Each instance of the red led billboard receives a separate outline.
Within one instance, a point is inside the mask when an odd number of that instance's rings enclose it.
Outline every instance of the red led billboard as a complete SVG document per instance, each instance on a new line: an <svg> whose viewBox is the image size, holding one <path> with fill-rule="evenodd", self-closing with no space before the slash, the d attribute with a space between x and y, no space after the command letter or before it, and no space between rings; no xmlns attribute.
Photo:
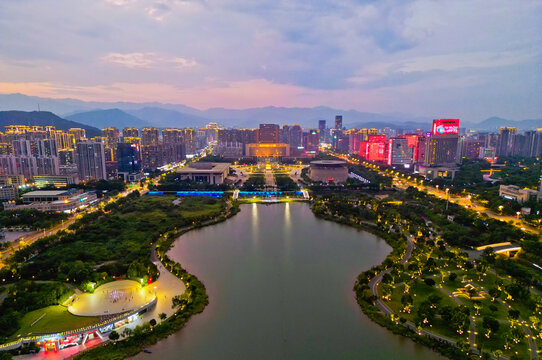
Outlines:
<svg viewBox="0 0 542 360"><path fill-rule="evenodd" d="M433 121L432 134L435 135L448 135L459 134L459 119L437 119Z"/></svg>
<svg viewBox="0 0 542 360"><path fill-rule="evenodd" d="M367 138L367 142L371 143L386 142L386 135L369 135Z"/></svg>

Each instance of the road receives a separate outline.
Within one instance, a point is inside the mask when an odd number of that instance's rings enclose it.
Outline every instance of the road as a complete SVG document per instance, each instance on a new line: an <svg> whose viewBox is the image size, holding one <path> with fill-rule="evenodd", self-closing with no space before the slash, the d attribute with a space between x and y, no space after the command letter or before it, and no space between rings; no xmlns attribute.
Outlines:
<svg viewBox="0 0 542 360"><path fill-rule="evenodd" d="M23 247L30 245L41 238L47 236L53 235L60 231L65 230L76 221L78 216L87 214L93 212L100 206L105 206L105 201L103 200L99 203L97 203L83 211L73 214L67 219L49 229L41 231L37 231L20 239L24 241L14 242L12 247L2 252L0 259L0 268L4 266L4 260ZM109 201L112 202L126 196L135 190L139 190L142 196L149 191L146 187L141 187L138 185L127 190L120 194L120 196L115 198L110 198Z"/></svg>
<svg viewBox="0 0 542 360"><path fill-rule="evenodd" d="M522 230L535 234L540 234L539 230L517 219L516 217L508 215L500 215L495 213L483 206L475 202L471 201L470 196L458 196L451 194L446 194L446 190L421 185L412 180L409 180L408 177L400 176L394 176L393 184L398 188L405 189L410 186L417 188L419 190L435 196L442 199L448 198L450 202L455 203L461 206L472 209L478 212L498 220L508 222L521 229ZM350 158L343 154L331 153L332 155L342 159L352 164L360 165L364 165L361 161ZM389 177L393 176L383 171L376 165L370 170L377 171L380 175Z"/></svg>
<svg viewBox="0 0 542 360"><path fill-rule="evenodd" d="M380 298L377 291L378 285L381 281L384 275L390 273L392 269L389 268L377 274L369 283L373 295L377 297L376 305L382 312L388 316L392 314L393 312ZM401 264L404 265L407 263L412 254L415 245L413 241L407 238L407 249L401 261Z"/></svg>
<svg viewBox="0 0 542 360"><path fill-rule="evenodd" d="M498 220L511 223L515 226L520 228L525 231L538 234L539 230L529 225L523 223L514 216L496 214L490 210L476 202L471 200L469 196L460 196L449 194L448 199L451 203L455 203L466 208L468 208ZM420 190L444 200L447 198L446 191L426 186L422 186L406 179L394 180L394 185L398 188L405 189L410 186L412 186Z"/></svg>

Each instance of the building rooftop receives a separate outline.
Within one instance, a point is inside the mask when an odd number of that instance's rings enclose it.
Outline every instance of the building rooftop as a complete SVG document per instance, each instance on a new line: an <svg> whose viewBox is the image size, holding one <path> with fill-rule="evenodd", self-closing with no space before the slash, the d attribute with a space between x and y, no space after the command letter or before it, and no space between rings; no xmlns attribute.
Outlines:
<svg viewBox="0 0 542 360"><path fill-rule="evenodd" d="M230 163L220 163L202 162L200 163L192 163L189 165L184 167L177 170L178 173L215 173L219 172L220 173L227 171L231 165Z"/></svg>
<svg viewBox="0 0 542 360"><path fill-rule="evenodd" d="M38 196L57 196L65 194L68 194L72 191L68 190L41 190L37 191L34 191L28 192L22 195L23 197L25 196L29 196L33 197Z"/></svg>
<svg viewBox="0 0 542 360"><path fill-rule="evenodd" d="M310 164L319 165L345 165L346 163L345 161L337 160L314 160L316 161L311 161Z"/></svg>

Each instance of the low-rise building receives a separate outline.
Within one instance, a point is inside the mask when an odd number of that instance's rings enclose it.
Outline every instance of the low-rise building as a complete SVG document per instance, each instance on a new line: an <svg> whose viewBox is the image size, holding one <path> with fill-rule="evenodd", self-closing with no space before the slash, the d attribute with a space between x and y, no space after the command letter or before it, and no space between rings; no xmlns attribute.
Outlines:
<svg viewBox="0 0 542 360"><path fill-rule="evenodd" d="M4 186L0 186L0 200L5 201L13 201L17 199L18 192L17 191L17 186L13 185L8 185Z"/></svg>
<svg viewBox="0 0 542 360"><path fill-rule="evenodd" d="M538 191L530 189L522 189L515 185L500 185L499 190L499 196L507 199L516 201L520 203L523 203L532 199L536 199L538 195Z"/></svg>
<svg viewBox="0 0 542 360"><path fill-rule="evenodd" d="M348 169L345 161L333 160L318 160L310 162L310 167L309 176L311 180L316 181L327 183L329 182L342 183L346 182L348 175Z"/></svg>
<svg viewBox="0 0 542 360"><path fill-rule="evenodd" d="M83 208L97 200L97 195L93 192L85 192L73 190L66 191L34 191L23 195L24 205L17 205L13 202L4 202L4 210L27 209L34 209L40 211L65 212L70 213L82 208Z"/></svg>
<svg viewBox="0 0 542 360"><path fill-rule="evenodd" d="M222 184L228 175L231 164L229 163L196 162L184 167L177 170L178 173L180 174L181 180L190 180L200 182L204 182L217 185Z"/></svg>
<svg viewBox="0 0 542 360"><path fill-rule="evenodd" d="M75 174L63 175L50 175L34 176L34 180L36 187L41 188L39 187L53 186L57 188L67 187L67 186L78 183L78 176L74 173Z"/></svg>

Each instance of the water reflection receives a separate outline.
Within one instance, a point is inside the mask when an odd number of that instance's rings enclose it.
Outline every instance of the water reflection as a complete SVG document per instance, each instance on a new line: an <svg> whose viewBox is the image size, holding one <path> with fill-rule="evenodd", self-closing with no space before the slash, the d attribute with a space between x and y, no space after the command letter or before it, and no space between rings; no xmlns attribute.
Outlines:
<svg viewBox="0 0 542 360"><path fill-rule="evenodd" d="M253 203L252 206L251 227L252 243L255 244L258 242L259 234L259 226L258 211L258 207L257 203Z"/></svg>

